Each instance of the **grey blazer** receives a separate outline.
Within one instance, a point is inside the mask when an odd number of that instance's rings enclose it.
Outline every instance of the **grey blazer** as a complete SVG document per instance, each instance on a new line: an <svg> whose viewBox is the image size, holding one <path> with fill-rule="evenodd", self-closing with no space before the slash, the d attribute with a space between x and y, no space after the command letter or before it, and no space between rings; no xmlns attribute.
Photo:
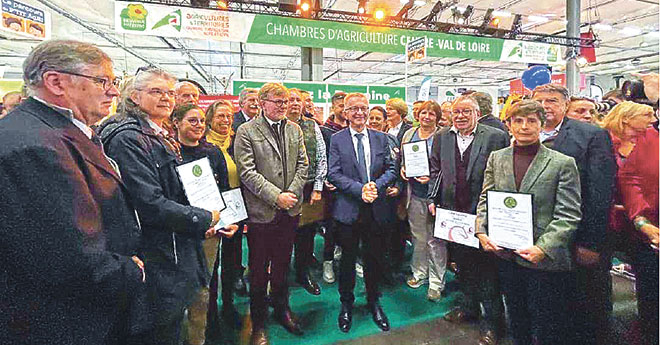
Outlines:
<svg viewBox="0 0 660 345"><path fill-rule="evenodd" d="M541 145L537 154L530 165L521 183L520 190L516 190L513 162L513 146L493 152L490 156L484 174L483 189L481 193L477 209L476 233L488 233L487 214L487 191L491 190L527 193L533 194L534 224L534 245L539 247L546 255L542 261L535 265L515 255L516 263L529 268L551 271L567 271L573 269L571 250L576 230L581 218L581 208L580 179L574 159L558 152Z"/></svg>
<svg viewBox="0 0 660 345"><path fill-rule="evenodd" d="M248 221L256 223L268 223L273 220L278 209L276 203L278 195L284 191L293 192L298 198L298 203L288 211L288 215L295 216L300 214L303 200L303 187L307 178L308 162L301 129L296 123L287 120L284 129L285 147L287 167L285 173L282 167L282 155L279 151L272 129L262 114L251 121L245 123L238 128L234 144L234 153L248 213Z"/></svg>

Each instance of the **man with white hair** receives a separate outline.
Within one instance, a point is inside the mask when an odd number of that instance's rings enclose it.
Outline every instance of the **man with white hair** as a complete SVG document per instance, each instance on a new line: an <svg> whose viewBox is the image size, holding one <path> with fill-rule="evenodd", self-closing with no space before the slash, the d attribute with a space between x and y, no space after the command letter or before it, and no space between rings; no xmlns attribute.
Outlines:
<svg viewBox="0 0 660 345"><path fill-rule="evenodd" d="M113 98L119 95L110 57L94 45L77 41L53 40L36 45L23 63L23 77L31 96L12 111L12 116L0 120L0 181L3 191L0 196L0 235L2 242L0 257L3 267L0 271L0 303L3 311L0 315L0 344L127 344L129 327L136 326L129 318L133 298L142 288L144 276L142 263L136 256L141 231L127 190L113 163L104 155L98 139L89 126L108 115Z"/></svg>
<svg viewBox="0 0 660 345"><path fill-rule="evenodd" d="M199 101L199 97L200 93L199 89L196 85L191 82L187 81L181 81L175 84L176 97L175 98L175 104L178 106L186 104L192 104L197 105Z"/></svg>

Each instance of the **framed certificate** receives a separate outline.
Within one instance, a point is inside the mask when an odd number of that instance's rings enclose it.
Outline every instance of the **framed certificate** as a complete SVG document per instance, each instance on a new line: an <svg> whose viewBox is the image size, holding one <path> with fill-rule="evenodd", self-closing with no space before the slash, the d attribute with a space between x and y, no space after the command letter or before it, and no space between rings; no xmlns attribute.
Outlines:
<svg viewBox="0 0 660 345"><path fill-rule="evenodd" d="M408 178L411 178L430 175L429 158L427 143L425 140L421 140L403 144L402 148L405 173Z"/></svg>
<svg viewBox="0 0 660 345"><path fill-rule="evenodd" d="M488 235L497 245L501 247L515 250L528 248L534 245L533 232L534 225L533 212L533 195L526 193L503 192L497 191L487 191L487 211Z"/></svg>
<svg viewBox="0 0 660 345"><path fill-rule="evenodd" d="M475 248L479 248L479 241L475 234L476 215L468 214L440 208L436 208L436 213L434 231L434 237L440 238L449 241Z"/></svg>
<svg viewBox="0 0 660 345"><path fill-rule="evenodd" d="M218 210L223 211L226 207L225 201L219 191L208 157L203 158L189 163L180 165L176 167L186 195L191 206L199 207L208 211Z"/></svg>

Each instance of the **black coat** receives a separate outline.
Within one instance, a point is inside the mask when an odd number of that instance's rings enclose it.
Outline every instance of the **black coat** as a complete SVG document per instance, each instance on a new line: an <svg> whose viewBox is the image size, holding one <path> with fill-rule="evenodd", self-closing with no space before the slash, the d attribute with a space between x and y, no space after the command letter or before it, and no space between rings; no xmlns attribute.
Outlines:
<svg viewBox="0 0 660 345"><path fill-rule="evenodd" d="M143 235L141 248L144 259L150 301L151 315L157 324L171 323L174 317L179 317L199 287L208 284L206 269L199 259L199 254L204 234L210 227L212 215L209 211L190 206L177 173L176 166L181 163L143 118L134 112L109 121L99 129L107 154L119 164L121 173L138 213L142 225Z"/></svg>
<svg viewBox="0 0 660 345"><path fill-rule="evenodd" d="M482 124L490 126L501 130L507 133L508 133L508 129L504 123L500 120L492 115L487 115L480 118L479 118L478 122Z"/></svg>
<svg viewBox="0 0 660 345"><path fill-rule="evenodd" d="M235 134L237 130L240 125L247 122L245 118L245 116L241 109L238 112L234 113L233 117L232 128L232 129Z"/></svg>
<svg viewBox="0 0 660 345"><path fill-rule="evenodd" d="M585 123L565 117L551 148L562 153L574 158L580 175L582 204L582 219L575 235L575 243L599 252L605 243L609 212L615 189L617 167L613 151L612 142L607 131L591 124Z"/></svg>
<svg viewBox="0 0 660 345"><path fill-rule="evenodd" d="M119 339L111 340L120 322L126 322L128 306L142 284L142 274L131 258L137 251L140 231L126 188L98 147L64 115L30 97L0 122L0 209L0 260L3 264L0 273L0 344L108 344L126 342Z"/></svg>

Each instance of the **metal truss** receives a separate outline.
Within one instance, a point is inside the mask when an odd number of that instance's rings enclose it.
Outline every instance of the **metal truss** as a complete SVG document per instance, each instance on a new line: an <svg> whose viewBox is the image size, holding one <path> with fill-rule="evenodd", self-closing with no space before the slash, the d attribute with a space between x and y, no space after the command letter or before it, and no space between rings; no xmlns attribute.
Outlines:
<svg viewBox="0 0 660 345"><path fill-rule="evenodd" d="M227 2L227 10L236 12L273 15L286 17L290 17L365 25L380 26L425 32L439 32L480 37L491 37L504 39L546 43L572 47L598 47L598 39L587 39L528 32L522 32L518 30L496 29L485 29L481 26L469 25L403 18L389 17L382 21L376 21L371 15L330 9L322 9L311 13L308 17L304 17L299 14L280 10L277 2L253 1L240 0ZM146 0L140 2L195 7L190 4L196 4L200 0ZM209 6L197 8L213 9L210 5L216 1L210 1Z"/></svg>

